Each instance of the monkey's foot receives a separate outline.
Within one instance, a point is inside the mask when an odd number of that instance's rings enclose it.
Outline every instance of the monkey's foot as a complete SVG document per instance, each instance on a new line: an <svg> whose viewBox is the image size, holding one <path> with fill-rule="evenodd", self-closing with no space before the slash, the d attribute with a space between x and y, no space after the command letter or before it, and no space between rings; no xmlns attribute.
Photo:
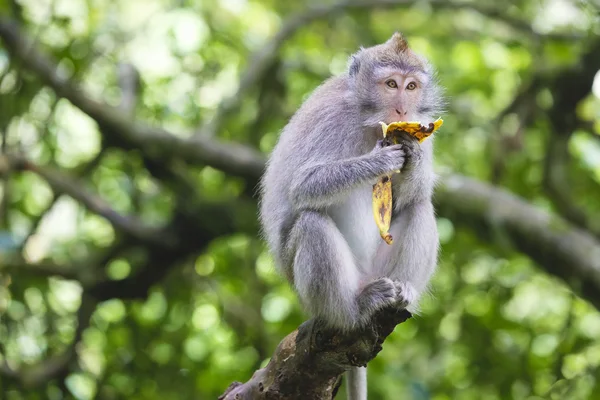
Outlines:
<svg viewBox="0 0 600 400"><path fill-rule="evenodd" d="M416 302L418 297L418 293L413 286L409 283L397 281L393 281L396 289L396 296L395 303L399 309L406 309L410 305Z"/></svg>
<svg viewBox="0 0 600 400"><path fill-rule="evenodd" d="M374 312L386 306L395 304L397 300L397 288L394 282L388 278L380 278L371 282L365 286L357 298L357 302L361 319L368 320Z"/></svg>

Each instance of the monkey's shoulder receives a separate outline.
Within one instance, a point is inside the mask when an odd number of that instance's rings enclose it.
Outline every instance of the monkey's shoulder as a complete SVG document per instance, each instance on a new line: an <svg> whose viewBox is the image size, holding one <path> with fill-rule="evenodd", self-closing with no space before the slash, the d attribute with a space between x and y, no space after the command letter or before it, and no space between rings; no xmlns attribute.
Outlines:
<svg viewBox="0 0 600 400"><path fill-rule="evenodd" d="M295 114L310 113L314 113L324 109L336 107L336 106L350 98L350 90L349 81L347 76L342 75L328 78L313 90L305 99Z"/></svg>
<svg viewBox="0 0 600 400"><path fill-rule="evenodd" d="M352 155L356 152L356 142L362 138L363 126L360 122L358 109L352 104L352 95L347 76L330 77L312 92L292 117L281 133L278 143L273 153L274 162L282 163L289 167L307 164L308 160L318 160L335 159Z"/></svg>
<svg viewBox="0 0 600 400"><path fill-rule="evenodd" d="M299 108L291 119L288 125L289 129L297 133L311 131L315 130L319 132L337 130L336 128L341 128L347 130L350 126L359 124L358 117L358 111L355 106L349 84L347 75L329 78L313 91Z"/></svg>
<svg viewBox="0 0 600 400"><path fill-rule="evenodd" d="M330 77L322 82L312 93L320 96L321 92L342 93L350 90L350 80L348 75L344 75L334 76Z"/></svg>

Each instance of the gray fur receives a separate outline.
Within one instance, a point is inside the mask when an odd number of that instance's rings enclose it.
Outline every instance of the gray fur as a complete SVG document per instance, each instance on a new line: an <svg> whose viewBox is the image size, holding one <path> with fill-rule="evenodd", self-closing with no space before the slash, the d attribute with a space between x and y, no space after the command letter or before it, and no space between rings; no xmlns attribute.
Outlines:
<svg viewBox="0 0 600 400"><path fill-rule="evenodd" d="M382 135L378 121L393 122L395 101L381 86L377 77L391 68L401 68L404 73L419 71L429 78L421 81L418 95L410 92L410 98L419 100L403 105L407 120L433 121L441 111L442 97L431 66L393 37L384 44L361 50L352 57L347 74L329 79L317 88L289 121L271 155L261 185L260 217L264 235L280 272L286 276L294 286L307 311L338 329L348 330L363 326L376 310L392 303L416 312L418 299L425 290L437 264L438 236L431 198L435 179L433 168L433 136L420 145L413 137L405 137L401 145L382 147L377 144ZM399 170L403 172L393 175L394 211L391 230L395 242L390 247L380 238L372 213L372 186L380 176ZM356 396L350 399L365 399L366 389L358 382L354 382ZM367 375L356 370L352 375L358 380Z"/></svg>

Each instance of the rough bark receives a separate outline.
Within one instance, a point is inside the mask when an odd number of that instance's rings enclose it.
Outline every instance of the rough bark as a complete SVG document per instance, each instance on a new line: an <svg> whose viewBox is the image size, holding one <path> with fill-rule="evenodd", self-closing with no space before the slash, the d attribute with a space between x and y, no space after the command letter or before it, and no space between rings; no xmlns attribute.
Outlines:
<svg viewBox="0 0 600 400"><path fill-rule="evenodd" d="M319 321L313 319L306 322L281 341L267 366L256 371L247 383L233 382L219 400L267 399L272 400L329 400L333 399L341 383L342 374L352 367L365 365L381 351L383 342L393 331L396 326L412 316L408 311L390 307L381 310L374 315L370 324L360 330L343 333L328 329Z"/></svg>

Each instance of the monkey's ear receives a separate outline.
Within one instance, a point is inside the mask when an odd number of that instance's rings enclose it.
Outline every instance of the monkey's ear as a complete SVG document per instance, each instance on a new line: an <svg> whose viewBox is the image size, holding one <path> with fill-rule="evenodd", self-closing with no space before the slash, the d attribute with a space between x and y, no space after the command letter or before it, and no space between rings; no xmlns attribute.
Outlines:
<svg viewBox="0 0 600 400"><path fill-rule="evenodd" d="M354 76L357 74L360 69L360 59L358 55L359 54L356 54L351 56L349 66L349 74L350 76Z"/></svg>
<svg viewBox="0 0 600 400"><path fill-rule="evenodd" d="M398 53L402 53L408 49L408 43L404 36L399 32L395 32L392 36L386 43L387 45L391 46L393 50L394 50Z"/></svg>

